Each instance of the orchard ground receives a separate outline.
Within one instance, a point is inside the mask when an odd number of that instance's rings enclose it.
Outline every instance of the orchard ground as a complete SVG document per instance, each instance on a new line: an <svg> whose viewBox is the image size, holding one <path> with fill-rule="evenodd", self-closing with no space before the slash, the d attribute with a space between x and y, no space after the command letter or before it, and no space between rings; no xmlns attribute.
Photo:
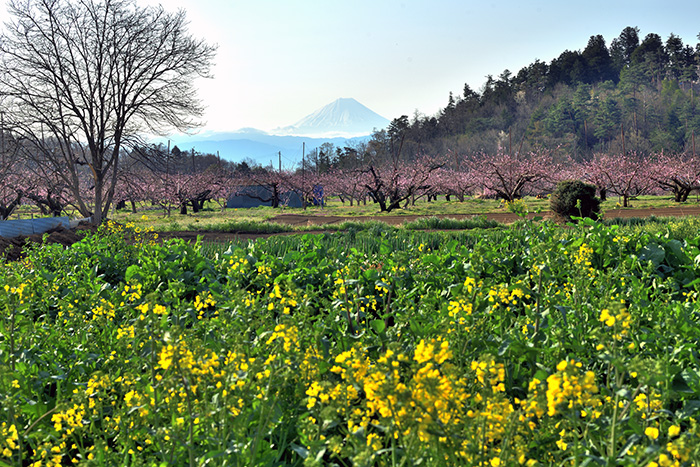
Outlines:
<svg viewBox="0 0 700 467"><path fill-rule="evenodd" d="M524 198L524 204L527 212L510 212L509 207L496 200L438 201L430 203L423 201L391 213L378 213L375 204L349 206L334 202L325 207L312 206L306 209L282 208L220 209L212 206L198 213L164 215L161 211L145 206L139 206L136 213L125 210L113 212L111 217L117 222L132 223L141 228L152 228L161 239L181 238L187 241L194 241L198 238L205 242L223 243L233 240L264 238L273 235L288 235L298 233L320 233L337 230L337 226L345 222L381 222L394 226L400 226L427 217L458 220L480 217L503 224L509 224L524 218L553 218L552 213L546 209L550 201L534 198ZM668 197L648 196L634 201L632 207L620 208L615 197L602 204L604 219L626 219L631 218L700 216L700 202L676 203ZM43 242L56 243L68 246L80 240L86 231L95 230L94 226L82 225L74 230L57 229L42 235L23 236L10 239L0 237L0 256L14 261L22 256L24 245ZM26 206L18 216L26 218L33 214Z"/></svg>

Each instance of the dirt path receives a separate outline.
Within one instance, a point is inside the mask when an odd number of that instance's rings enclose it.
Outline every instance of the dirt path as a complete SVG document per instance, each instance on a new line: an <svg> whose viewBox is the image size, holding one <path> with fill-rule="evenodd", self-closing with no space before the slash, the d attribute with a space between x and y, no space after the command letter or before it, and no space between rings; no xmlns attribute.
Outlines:
<svg viewBox="0 0 700 467"><path fill-rule="evenodd" d="M294 226L319 226L318 230L307 231L304 233L324 233L323 225L335 224L347 221L380 221L392 225L400 225L406 222L414 221L425 215L382 215L361 217L287 214L281 214L269 221ZM263 238L275 235L290 235L299 232L293 232L278 234L264 234L241 232L198 231L180 231L176 232L159 232L159 237L164 239L175 238L181 238L187 241L193 241L200 237L205 241L225 242L235 239L248 239ZM605 216L609 219L615 218L646 217L652 216L663 217L700 216L700 206L679 206L666 208L646 209L618 209L605 211ZM26 243L41 243L44 235L32 235L9 239L0 237L0 256L5 255L8 260L16 260L22 257L21 250ZM47 243L59 243L67 246L80 240L83 236L82 232L62 229L58 229L48 233L47 238ZM521 218L513 213L503 212L485 213L486 218L503 223L512 223ZM454 215L439 215L435 217L461 219L473 217L475 215ZM543 217L551 217L551 211L538 214ZM81 229L94 230L92 227L86 226ZM536 216L531 213L530 218Z"/></svg>

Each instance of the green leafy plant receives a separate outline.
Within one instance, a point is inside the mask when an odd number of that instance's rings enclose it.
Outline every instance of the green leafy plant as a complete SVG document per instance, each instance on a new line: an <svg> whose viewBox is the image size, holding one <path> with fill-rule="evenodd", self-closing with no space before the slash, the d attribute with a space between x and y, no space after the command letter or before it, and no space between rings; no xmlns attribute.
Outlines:
<svg viewBox="0 0 700 467"><path fill-rule="evenodd" d="M697 304L700 293L700 237L678 238L696 224L670 222L646 232L641 225L619 226L583 219L576 228L562 228L554 223L520 221L515 227L440 233L380 227L317 235L303 234L204 248L200 243L135 241L134 227L111 225L68 249L53 244L29 249L25 258L0 269L0 465L54 464L119 465L437 465L668 465L695 462L700 458L700 369L696 353L700 331Z"/></svg>
<svg viewBox="0 0 700 467"><path fill-rule="evenodd" d="M595 195L596 188L592 185L586 184L579 180L567 180L559 183L553 193L550 199L550 206L552 211L568 221L573 217L583 217L597 220L600 212L600 201Z"/></svg>

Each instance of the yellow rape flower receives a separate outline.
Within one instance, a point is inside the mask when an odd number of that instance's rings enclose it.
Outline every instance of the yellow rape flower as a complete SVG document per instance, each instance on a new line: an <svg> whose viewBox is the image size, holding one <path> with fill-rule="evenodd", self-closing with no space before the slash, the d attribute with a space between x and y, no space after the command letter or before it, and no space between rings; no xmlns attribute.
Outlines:
<svg viewBox="0 0 700 467"><path fill-rule="evenodd" d="M647 427L644 432L644 434L648 437L653 440L657 439L659 435L659 429L655 427Z"/></svg>

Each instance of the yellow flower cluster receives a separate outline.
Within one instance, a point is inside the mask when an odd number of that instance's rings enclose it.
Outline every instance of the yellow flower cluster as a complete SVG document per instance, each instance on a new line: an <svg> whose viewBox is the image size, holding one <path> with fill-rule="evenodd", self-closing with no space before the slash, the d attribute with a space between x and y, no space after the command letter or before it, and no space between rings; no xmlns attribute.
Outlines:
<svg viewBox="0 0 700 467"><path fill-rule="evenodd" d="M615 332L612 337L616 340L620 340L624 337L629 336L632 322L631 314L625 308L621 308L617 313L612 312L606 308L601 310L601 313L598 319L601 323L603 323L608 327L614 328Z"/></svg>
<svg viewBox="0 0 700 467"><path fill-rule="evenodd" d="M337 383L312 381L307 388L307 407L322 410L324 405L333 405L341 416L345 416L349 437L361 429L372 432L372 426L388 426L392 437L398 438L414 434L423 442L447 442L446 438L432 431L438 424L446 432L460 422L462 402L468 398L464 388L466 382L455 375L447 363L452 356L452 352L447 341L432 339L428 341L422 340L415 349L412 360L405 354L388 349L373 361L365 349L356 346L336 356L331 371L340 377ZM367 445L377 447L379 437L368 438ZM411 360L418 365L410 365Z"/></svg>
<svg viewBox="0 0 700 467"><path fill-rule="evenodd" d="M691 462L697 460L699 441L697 435L697 426L694 422L690 431L681 436L681 428L676 425L670 426L668 430L668 438L672 439L664 445L665 452L661 452L656 460L649 463L647 467L679 467L683 465L697 465Z"/></svg>
<svg viewBox="0 0 700 467"><path fill-rule="evenodd" d="M218 316L218 310L214 309L216 301L210 292L201 293L196 296L194 302L194 307L197 312L197 319L201 320L205 317L205 313L212 317Z"/></svg>
<svg viewBox="0 0 700 467"><path fill-rule="evenodd" d="M380 315L380 303L386 303L387 298L391 295L390 291L392 287L390 278L386 276L382 276L372 284L368 284L368 287L364 287L355 280L351 281L345 279L350 276L350 267L346 265L333 273L333 282L334 288L331 294L332 300L336 301L338 306L338 310L344 313L351 313L357 311L365 315L370 314L376 316ZM382 265L371 265L368 269L381 269ZM397 272L402 268L392 267L392 272ZM347 287L350 284L354 284L352 288Z"/></svg>
<svg viewBox="0 0 700 467"><path fill-rule="evenodd" d="M587 413L586 409L599 407L603 404L596 395L599 391L595 381L595 374L590 371L580 374L581 363L574 360L563 360L557 366L557 372L548 377L546 394L547 404L547 414L552 417L561 410L570 409L582 409L582 414ZM593 418L600 416L600 411L596 410L593 413Z"/></svg>
<svg viewBox="0 0 700 467"><path fill-rule="evenodd" d="M586 268L592 269L592 259L594 251L587 243L583 243L578 249L574 256L574 263L581 265Z"/></svg>
<svg viewBox="0 0 700 467"><path fill-rule="evenodd" d="M510 311L512 306L514 306L524 299L529 299L531 296L524 291L521 287L510 287L504 283L496 287L490 288L487 294L487 299L490 304L491 302L491 310L492 312L502 306L508 311Z"/></svg>
<svg viewBox="0 0 700 467"><path fill-rule="evenodd" d="M240 274L245 274L248 269L249 262L247 258L243 257L243 258L234 259L234 258L229 259L228 264L228 274L231 274L235 273Z"/></svg>
<svg viewBox="0 0 700 467"><path fill-rule="evenodd" d="M33 450L34 458L38 458L39 460L31 464L30 467L60 467L62 464L63 454L66 449L66 442L64 441L54 446L51 442L45 442Z"/></svg>
<svg viewBox="0 0 700 467"><path fill-rule="evenodd" d="M477 382L482 386L491 388L494 393L505 392L505 387L504 383L505 379L505 369L503 364L495 362L494 358L489 356L479 361L473 361L471 364L471 368L475 373Z"/></svg>
<svg viewBox="0 0 700 467"><path fill-rule="evenodd" d="M654 413L663 408L663 403L657 390L652 388L650 394L641 393L636 396L635 397L633 402L637 410L641 412L642 419L650 418Z"/></svg>
<svg viewBox="0 0 700 467"><path fill-rule="evenodd" d="M272 311L277 303L282 306L282 310L283 314L287 315L291 314L291 310L298 305L299 294L291 289L287 289L284 293L279 283L275 283L273 289L269 294L270 301L268 304L268 311Z"/></svg>
<svg viewBox="0 0 700 467"><path fill-rule="evenodd" d="M75 429L83 426L82 422L85 417L86 411L84 405L80 404L81 405L76 405L64 411L60 411L52 415L51 421L54 423L54 427L57 432L60 432L65 429L66 435L70 435Z"/></svg>
<svg viewBox="0 0 700 467"><path fill-rule="evenodd" d="M142 393L132 389L125 394L124 399L125 405L132 414L135 410L141 418L146 417L149 413L149 407L155 407L155 400L152 394ZM150 391L152 392L152 387Z"/></svg>
<svg viewBox="0 0 700 467"><path fill-rule="evenodd" d="M24 303L24 291L27 286L26 282L16 286L17 287L6 284L3 288L7 294L12 295L17 295L20 305Z"/></svg>
<svg viewBox="0 0 700 467"><path fill-rule="evenodd" d="M99 306L93 307L90 314L92 315L92 320L97 320L103 318L109 321L113 321L115 317L115 307L111 302L101 299Z"/></svg>
<svg viewBox="0 0 700 467"><path fill-rule="evenodd" d="M293 325L278 324L265 344L270 345L278 339L282 341L284 350L288 352L293 349L295 351L299 351L298 328Z"/></svg>
<svg viewBox="0 0 700 467"><path fill-rule="evenodd" d="M122 291L121 295L127 302L131 303L135 302L140 299L141 299L142 295L142 285L139 283L137 283L132 285L126 284L123 291ZM124 306L125 302L121 302L119 306Z"/></svg>
<svg viewBox="0 0 700 467"><path fill-rule="evenodd" d="M257 271L259 275L268 280L271 279L272 275L272 269L270 266L266 265L263 263L258 263L256 266Z"/></svg>
<svg viewBox="0 0 700 467"><path fill-rule="evenodd" d="M456 300L450 300L447 308L449 317L452 318L451 326L457 325L466 327L467 323L466 317L472 315L473 309L473 305L464 298L461 297ZM448 331L449 334L453 329L449 328Z"/></svg>
<svg viewBox="0 0 700 467"><path fill-rule="evenodd" d="M173 364L181 374L185 376L218 375L217 370L220 364L218 356L214 352L204 351L195 354L183 339L179 343L164 345L159 353L158 366L159 369L168 370Z"/></svg>
<svg viewBox="0 0 700 467"><path fill-rule="evenodd" d="M9 424L3 421L0 425L0 445L2 456L7 458L11 458L15 450L19 449L19 436L15 424Z"/></svg>

